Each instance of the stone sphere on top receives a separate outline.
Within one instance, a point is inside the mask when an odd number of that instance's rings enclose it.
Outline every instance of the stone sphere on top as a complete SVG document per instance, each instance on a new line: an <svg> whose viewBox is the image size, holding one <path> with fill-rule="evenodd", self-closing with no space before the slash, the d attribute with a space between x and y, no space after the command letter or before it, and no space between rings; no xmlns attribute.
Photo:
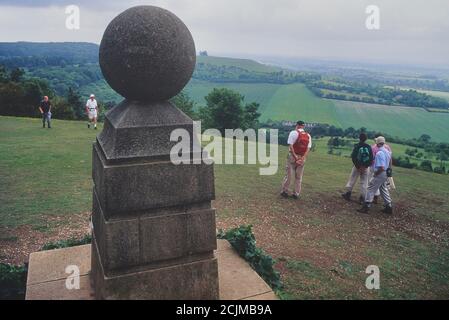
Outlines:
<svg viewBox="0 0 449 320"><path fill-rule="evenodd" d="M195 68L196 54L194 42L191 34L185 24L174 14L164 9L153 6L136 6L125 11L112 20L105 31L100 45L99 60L102 72L109 85L117 92L129 100L149 102L165 101L179 93L189 81Z"/></svg>

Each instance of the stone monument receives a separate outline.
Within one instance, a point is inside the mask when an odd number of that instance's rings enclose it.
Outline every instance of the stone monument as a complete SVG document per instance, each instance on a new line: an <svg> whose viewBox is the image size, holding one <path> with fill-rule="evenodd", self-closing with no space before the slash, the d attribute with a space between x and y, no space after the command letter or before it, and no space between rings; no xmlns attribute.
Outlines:
<svg viewBox="0 0 449 320"><path fill-rule="evenodd" d="M170 160L170 150L176 142L170 141L170 134L174 129L183 128L190 133L192 145L195 138L193 121L167 100L179 93L189 80L195 67L196 55L194 43L191 34L182 21L169 11L153 6L138 6L127 10L116 17L107 27L100 45L100 66L106 80L115 91L122 95L125 99L106 114L104 128L93 146L93 229L91 277L96 299L218 299L218 278L217 261L214 255L216 244L215 212L210 205L215 196L213 166L202 163L174 165ZM191 160L201 156L191 152Z"/></svg>

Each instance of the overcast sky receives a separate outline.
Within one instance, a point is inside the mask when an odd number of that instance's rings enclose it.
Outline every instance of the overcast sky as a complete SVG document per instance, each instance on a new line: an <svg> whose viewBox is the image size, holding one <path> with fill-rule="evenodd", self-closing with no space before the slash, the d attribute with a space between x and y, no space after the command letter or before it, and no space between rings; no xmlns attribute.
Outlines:
<svg viewBox="0 0 449 320"><path fill-rule="evenodd" d="M173 12L184 21L189 28L195 40L197 50L207 50L210 55L231 55L323 58L393 63L404 63L449 66L449 0L165 0L145 1L123 0L62 0L58 1L44 0L40 1L22 0L0 0L0 41L83 41L99 43L109 21L126 8L140 4L148 4L160 6ZM70 4L79 5L81 17L79 30L68 30L65 26L66 17L65 7ZM365 11L368 5L377 5L380 10L380 30L368 30L365 25L368 15Z"/></svg>

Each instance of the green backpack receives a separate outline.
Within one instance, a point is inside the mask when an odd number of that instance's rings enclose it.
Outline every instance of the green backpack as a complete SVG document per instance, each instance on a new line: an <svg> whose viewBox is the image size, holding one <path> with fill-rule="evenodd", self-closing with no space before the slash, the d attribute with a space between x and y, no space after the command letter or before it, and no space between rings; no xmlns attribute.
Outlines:
<svg viewBox="0 0 449 320"><path fill-rule="evenodd" d="M369 147L365 146L361 146L358 151L357 158L357 162L361 165L365 167L369 167L371 165L371 161L370 156Z"/></svg>

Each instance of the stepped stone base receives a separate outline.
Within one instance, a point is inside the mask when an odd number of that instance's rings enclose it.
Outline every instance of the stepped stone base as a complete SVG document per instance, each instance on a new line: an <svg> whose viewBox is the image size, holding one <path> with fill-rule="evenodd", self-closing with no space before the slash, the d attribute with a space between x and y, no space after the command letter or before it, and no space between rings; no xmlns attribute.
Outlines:
<svg viewBox="0 0 449 320"><path fill-rule="evenodd" d="M38 252L30 254L26 296L26 300L91 300L96 298L91 286L91 244L68 248ZM216 259L211 260L218 263L219 295L220 300L272 300L277 298L271 289L249 265L235 252L226 240L217 240L218 249L214 252ZM66 280L69 275L65 271L68 265L77 265L80 271L80 288L70 290L66 288ZM151 299L151 295L142 298L137 292L135 296L127 297L114 296L109 298L118 299ZM143 287L151 285L151 273L143 282ZM122 276L116 284L119 286L126 285L126 279ZM201 299L201 295L195 295L196 299ZM176 299L176 295L166 298ZM149 283L145 284L148 278ZM186 275L177 275L183 277Z"/></svg>

